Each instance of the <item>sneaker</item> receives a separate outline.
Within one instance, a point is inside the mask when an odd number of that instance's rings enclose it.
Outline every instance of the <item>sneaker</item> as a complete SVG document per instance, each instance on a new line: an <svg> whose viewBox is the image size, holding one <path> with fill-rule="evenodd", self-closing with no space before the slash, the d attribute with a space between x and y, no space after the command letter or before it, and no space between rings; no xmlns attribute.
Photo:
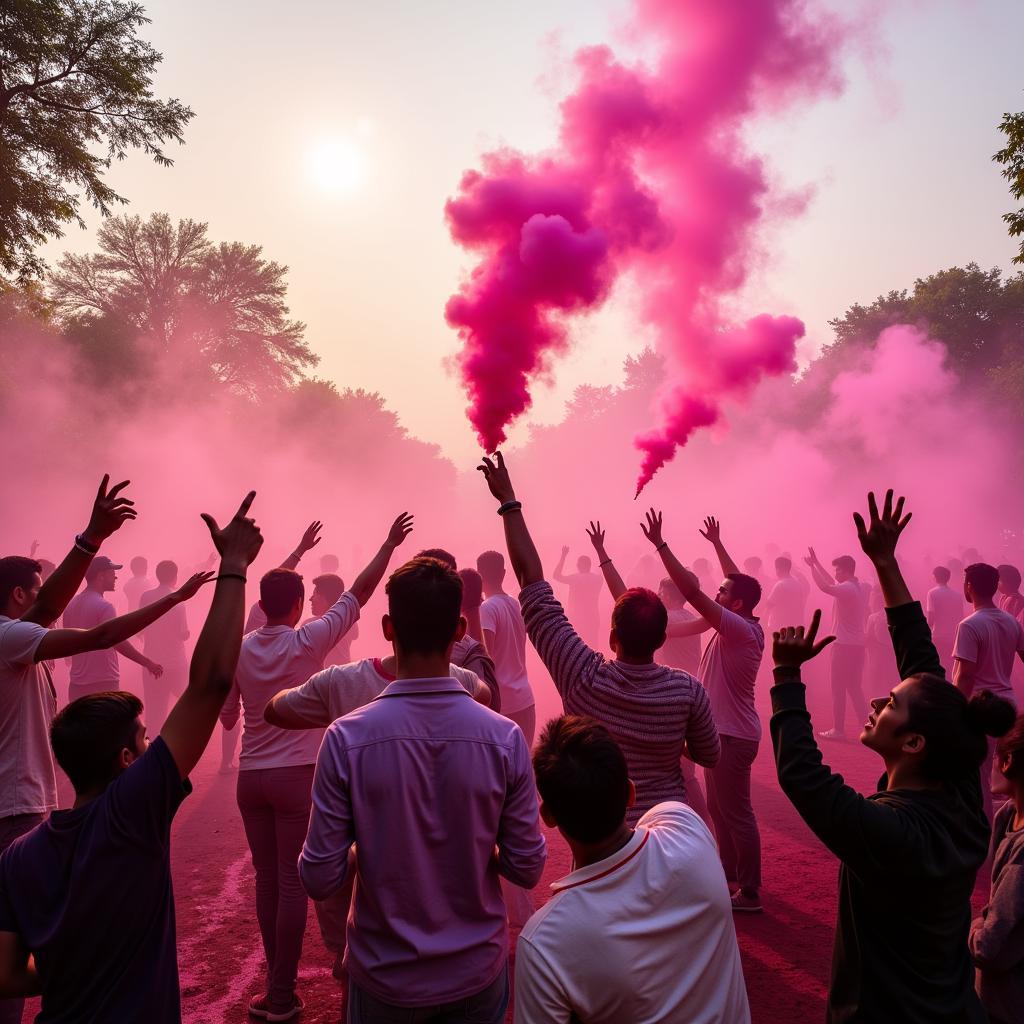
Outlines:
<svg viewBox="0 0 1024 1024"><path fill-rule="evenodd" d="M284 1022L293 1019L304 1009L304 1001L296 995L293 996L293 1003L290 1008L283 1010L271 1010L268 995L262 995L253 998L249 1004L248 1011L251 1016L271 1022Z"/></svg>
<svg viewBox="0 0 1024 1024"><path fill-rule="evenodd" d="M759 895L751 896L744 894L742 890L739 890L731 896L732 908L733 912L752 913L761 913L763 910Z"/></svg>
<svg viewBox="0 0 1024 1024"><path fill-rule="evenodd" d="M846 739L845 734L833 728L828 730L819 732L818 735L822 739L838 741L843 741Z"/></svg>

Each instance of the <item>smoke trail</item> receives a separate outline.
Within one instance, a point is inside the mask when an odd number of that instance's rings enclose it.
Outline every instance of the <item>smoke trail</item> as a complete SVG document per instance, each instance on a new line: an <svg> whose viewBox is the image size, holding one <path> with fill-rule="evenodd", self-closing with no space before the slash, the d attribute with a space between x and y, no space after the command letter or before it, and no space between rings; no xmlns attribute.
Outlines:
<svg viewBox="0 0 1024 1024"><path fill-rule="evenodd" d="M469 399L468 416L483 446L490 451L505 439L506 427L531 406L530 385L568 345L568 317L600 308L620 274L630 273L640 293L643 318L653 326L676 382L662 397L662 424L635 440L644 455L638 490L695 430L720 419L722 399L742 394L764 375L789 372L802 325L791 318L756 317L738 328L722 306L744 284L754 260L770 190L763 162L748 153L740 134L751 117L840 89L836 61L845 30L825 11L810 12L801 0L635 0L628 34L659 54L650 64L619 62L606 45L582 49L573 57L579 85L562 103L558 151L532 157L504 149L484 156L481 170L467 171L445 210L453 239L480 259L445 309L463 344L457 362Z"/></svg>

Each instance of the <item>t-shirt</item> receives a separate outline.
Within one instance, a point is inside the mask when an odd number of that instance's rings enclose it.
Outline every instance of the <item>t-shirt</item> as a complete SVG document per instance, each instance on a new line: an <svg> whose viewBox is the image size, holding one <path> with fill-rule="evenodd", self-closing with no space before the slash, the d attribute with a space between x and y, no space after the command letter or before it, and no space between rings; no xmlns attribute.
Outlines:
<svg viewBox="0 0 1024 1024"><path fill-rule="evenodd" d="M721 622L705 648L698 673L710 699L713 716L720 735L760 741L762 730L754 699L755 683L765 644L763 629L756 619L749 619L723 608Z"/></svg>
<svg viewBox="0 0 1024 1024"><path fill-rule="evenodd" d="M501 692L501 707L503 712L517 712L534 705L534 697L528 678L525 659L526 631L518 600L506 594L498 594L485 599L480 608L481 629L493 635L493 642L488 644L488 650L494 662L497 679Z"/></svg>
<svg viewBox="0 0 1024 1024"><path fill-rule="evenodd" d="M337 719L373 701L396 677L386 673L379 659L366 659L355 663L331 666L317 673L301 685L287 692L278 703L289 711L305 720L310 727L326 728ZM450 673L474 698L480 693L481 681L472 671L450 664Z"/></svg>
<svg viewBox="0 0 1024 1024"><path fill-rule="evenodd" d="M143 595L154 588L154 584L145 576L132 576L123 586L122 590L128 611L133 611L142 606Z"/></svg>
<svg viewBox="0 0 1024 1024"><path fill-rule="evenodd" d="M869 590L857 580L849 580L831 585L826 591L834 596L833 631L837 644L846 645L863 646L865 642L865 628L868 611Z"/></svg>
<svg viewBox="0 0 1024 1024"><path fill-rule="evenodd" d="M74 655L71 659L70 680L71 686L80 685L110 684L115 690L119 682L119 664L117 652L112 647ZM88 630L116 617L114 606L99 593L90 589L86 589L73 598L66 608L63 618L64 628Z"/></svg>
<svg viewBox="0 0 1024 1024"><path fill-rule="evenodd" d="M325 667L337 665L345 665L351 662L351 645L359 636L358 624L353 624L332 649L328 653L324 660ZM303 621L302 626L313 621L314 616ZM260 625L265 625L265 616L264 621Z"/></svg>
<svg viewBox="0 0 1024 1024"><path fill-rule="evenodd" d="M631 839L622 849L553 883L554 896L524 925L517 945L515 981L515 1024L567 1024L571 1019L596 1024L622 1024L626 1022L691 1021L743 1024L751 1020L727 885L713 836L693 809L681 803L660 803L642 816Z"/></svg>
<svg viewBox="0 0 1024 1024"><path fill-rule="evenodd" d="M1005 611L1016 618L1020 618L1024 612L1024 595L1019 592L1009 594L1002 594L998 596L997 605L1001 610Z"/></svg>
<svg viewBox="0 0 1024 1024"><path fill-rule="evenodd" d="M926 611L934 636L950 639L954 636L960 621L964 618L965 604L963 596L948 586L940 585L929 590L926 596ZM939 652L944 657L949 654L949 649Z"/></svg>
<svg viewBox="0 0 1024 1024"><path fill-rule="evenodd" d="M0 931L16 932L34 957L42 988L42 1008L36 1024L108 1024L144 1021L148 1024L178 1024L181 1019L170 854L170 822L192 786L182 779L169 749L161 738L155 739L146 752L115 779L100 796L78 809L54 811L48 820L14 842L0 858Z"/></svg>
<svg viewBox="0 0 1024 1024"><path fill-rule="evenodd" d="M144 654L167 670L183 668L187 663L185 644L188 634L187 616L184 602L176 605L144 630L142 636ZM139 607L145 607L172 593L172 588L166 585L162 585L141 595Z"/></svg>
<svg viewBox="0 0 1024 1024"><path fill-rule="evenodd" d="M239 759L240 771L315 764L323 734L321 730L286 730L270 725L264 718L265 705L280 691L298 686L323 669L326 655L359 617L361 605L351 592L346 592L325 614L295 629L285 625L265 626L243 637L233 686L220 715L225 727L232 728L238 716L240 701L244 711L244 728Z"/></svg>
<svg viewBox="0 0 1024 1024"><path fill-rule="evenodd" d="M0 818L16 815L46 813L57 806L55 772L49 740L49 728L57 709L57 696L47 664L34 661L35 652L47 631L42 625L0 615Z"/></svg>
<svg viewBox="0 0 1024 1024"><path fill-rule="evenodd" d="M954 657L974 664L974 691L988 690L1015 702L1011 681L1011 676L1015 655L1024 652L1024 626L1011 615L996 608L984 608L976 611L961 622L956 631L953 653Z"/></svg>
<svg viewBox="0 0 1024 1024"><path fill-rule="evenodd" d="M790 626L805 625L806 603L808 594L805 584L793 576L777 579L768 595L767 603L769 628L775 630Z"/></svg>

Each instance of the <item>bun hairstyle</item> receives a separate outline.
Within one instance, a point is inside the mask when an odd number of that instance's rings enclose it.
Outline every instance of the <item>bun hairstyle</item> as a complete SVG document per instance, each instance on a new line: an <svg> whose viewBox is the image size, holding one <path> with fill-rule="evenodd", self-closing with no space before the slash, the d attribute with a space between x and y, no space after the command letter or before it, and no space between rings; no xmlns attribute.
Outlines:
<svg viewBox="0 0 1024 1024"><path fill-rule="evenodd" d="M963 693L945 679L937 675L921 674L912 678L915 685L910 693L908 722L903 731L920 733L926 740L922 763L922 770L937 782L956 783L979 769L987 753L987 736L1000 737L1013 727L1017 712L1010 702L987 691L981 691L968 700Z"/></svg>

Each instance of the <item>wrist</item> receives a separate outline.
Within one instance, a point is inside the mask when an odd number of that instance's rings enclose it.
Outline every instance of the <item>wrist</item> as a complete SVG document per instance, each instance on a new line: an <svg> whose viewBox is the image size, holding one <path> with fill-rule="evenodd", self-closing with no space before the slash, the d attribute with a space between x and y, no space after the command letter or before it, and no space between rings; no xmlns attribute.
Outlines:
<svg viewBox="0 0 1024 1024"><path fill-rule="evenodd" d="M219 566L218 575L229 573L245 577L247 575L248 563L243 560L237 559L222 559Z"/></svg>
<svg viewBox="0 0 1024 1024"><path fill-rule="evenodd" d="M76 542L82 542L83 547L91 548L95 548L97 552L105 538L96 532L87 528L76 536Z"/></svg>

